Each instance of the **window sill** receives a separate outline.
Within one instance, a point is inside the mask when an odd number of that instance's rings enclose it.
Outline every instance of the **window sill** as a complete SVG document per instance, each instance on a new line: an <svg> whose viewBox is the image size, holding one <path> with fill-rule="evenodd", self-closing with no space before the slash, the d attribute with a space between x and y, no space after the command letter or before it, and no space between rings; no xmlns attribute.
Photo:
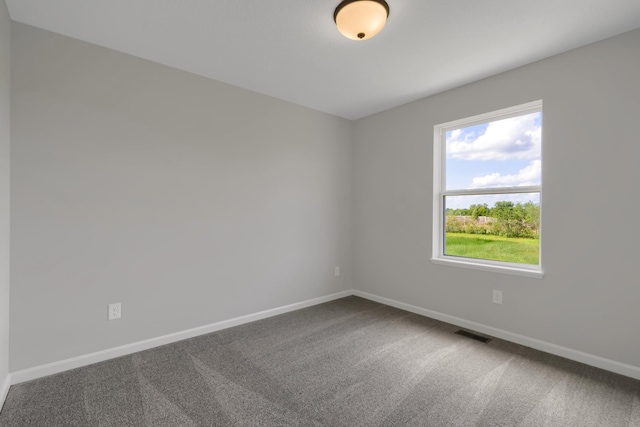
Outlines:
<svg viewBox="0 0 640 427"><path fill-rule="evenodd" d="M442 258L432 258L430 262L437 264L478 270L508 274L516 275L541 279L545 276L541 270L534 269L520 268L516 266L500 265L489 264L484 262L476 262L473 260L468 259L460 260L462 259Z"/></svg>

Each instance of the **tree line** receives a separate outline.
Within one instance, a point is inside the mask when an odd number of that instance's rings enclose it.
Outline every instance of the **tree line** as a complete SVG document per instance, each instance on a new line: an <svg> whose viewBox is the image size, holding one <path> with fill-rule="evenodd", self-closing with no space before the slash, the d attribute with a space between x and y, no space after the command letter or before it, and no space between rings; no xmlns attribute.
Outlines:
<svg viewBox="0 0 640 427"><path fill-rule="evenodd" d="M473 204L468 208L446 209L446 231L476 234L488 234L507 237L539 238L540 216L540 206L530 201L525 203L514 203L510 201L498 201L492 208L485 204Z"/></svg>

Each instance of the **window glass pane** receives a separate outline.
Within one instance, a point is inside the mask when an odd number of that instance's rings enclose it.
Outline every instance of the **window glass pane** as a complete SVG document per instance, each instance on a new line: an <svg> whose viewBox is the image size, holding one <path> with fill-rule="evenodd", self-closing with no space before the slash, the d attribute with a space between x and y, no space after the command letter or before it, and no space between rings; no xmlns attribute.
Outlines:
<svg viewBox="0 0 640 427"><path fill-rule="evenodd" d="M448 131L446 133L446 166L446 190L528 186L541 185L541 130L542 112L528 114Z"/></svg>
<svg viewBox="0 0 640 427"><path fill-rule="evenodd" d="M445 197L445 255L535 265L539 265L540 193L521 193L519 194L505 194L450 196Z"/></svg>

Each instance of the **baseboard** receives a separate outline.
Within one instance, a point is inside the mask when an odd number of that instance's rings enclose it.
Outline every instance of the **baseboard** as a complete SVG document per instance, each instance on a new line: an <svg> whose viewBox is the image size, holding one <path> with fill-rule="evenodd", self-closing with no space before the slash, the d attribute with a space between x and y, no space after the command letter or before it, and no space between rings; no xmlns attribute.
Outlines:
<svg viewBox="0 0 640 427"><path fill-rule="evenodd" d="M353 290L348 290L272 309L238 317L162 336L100 351L67 359L10 373L11 382L6 384L7 390L9 384L16 384L96 363L183 340L270 317L353 295Z"/></svg>
<svg viewBox="0 0 640 427"><path fill-rule="evenodd" d="M20 383L126 355L232 327L278 315L353 295L435 319L539 350L636 379L640 379L640 367L626 364L507 331L453 316L409 304L357 290L348 290L329 295L226 320L195 328L88 354L26 369L8 374L0 390L0 408L6 397L10 385Z"/></svg>
<svg viewBox="0 0 640 427"><path fill-rule="evenodd" d="M4 380L0 389L0 409L1 411L5 401L12 381L11 374L8 373Z"/></svg>
<svg viewBox="0 0 640 427"><path fill-rule="evenodd" d="M543 341L507 331L453 316L372 294L354 289L353 295L411 312L495 337L539 350L589 365L640 380L640 367L626 364L587 353Z"/></svg>

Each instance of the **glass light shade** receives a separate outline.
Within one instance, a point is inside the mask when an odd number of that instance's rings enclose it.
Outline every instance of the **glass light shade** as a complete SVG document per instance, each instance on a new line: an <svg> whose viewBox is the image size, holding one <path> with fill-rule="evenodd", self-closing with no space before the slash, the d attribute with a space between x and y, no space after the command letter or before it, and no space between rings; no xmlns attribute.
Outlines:
<svg viewBox="0 0 640 427"><path fill-rule="evenodd" d="M335 12L334 17L338 30L347 38L355 40L366 40L378 34L384 28L388 14L388 6L384 1L366 0L357 0L355 1L345 1L339 5Z"/></svg>

